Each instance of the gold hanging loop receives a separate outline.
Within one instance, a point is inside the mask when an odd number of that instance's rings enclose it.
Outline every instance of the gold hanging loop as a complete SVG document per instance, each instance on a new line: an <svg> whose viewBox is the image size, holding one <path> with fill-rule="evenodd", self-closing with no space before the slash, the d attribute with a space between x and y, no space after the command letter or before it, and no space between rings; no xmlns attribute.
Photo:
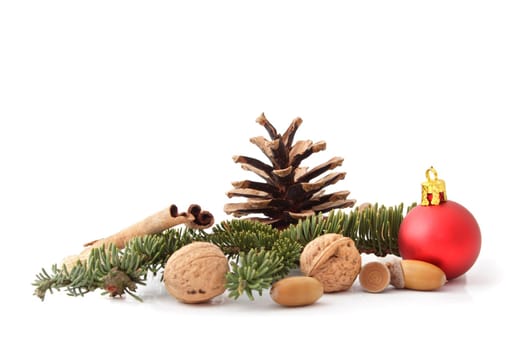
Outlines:
<svg viewBox="0 0 525 350"><path fill-rule="evenodd" d="M425 173L426 177L426 181L422 183L422 194L421 205L425 206L432 205L438 205L443 202L447 201L445 181L438 178L437 171L431 166ZM432 174L433 178L430 178Z"/></svg>

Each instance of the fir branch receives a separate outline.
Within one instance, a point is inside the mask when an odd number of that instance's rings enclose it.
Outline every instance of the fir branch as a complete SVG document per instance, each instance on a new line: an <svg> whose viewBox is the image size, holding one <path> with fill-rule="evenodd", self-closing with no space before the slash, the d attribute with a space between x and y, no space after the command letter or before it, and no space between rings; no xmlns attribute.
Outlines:
<svg viewBox="0 0 525 350"><path fill-rule="evenodd" d="M212 228L212 234L200 236L202 239L215 244L219 246L228 258L237 258L241 252L247 253L252 249L262 249L271 250L274 244L279 237L279 231L268 224L247 220L236 220L224 221Z"/></svg>
<svg viewBox="0 0 525 350"><path fill-rule="evenodd" d="M56 264L52 266L52 273L48 274L44 268L33 284L36 288L34 294L43 300L47 291L52 292L53 289L59 291L63 288L67 289L68 295L75 296L82 296L87 293L99 289L105 289L104 294L109 293L113 296L121 295L125 293L129 294L136 298L139 298L133 293L136 289L137 284L144 284L147 270L144 270L140 264L140 260L137 255L127 254L125 255L112 244L107 248L104 246L95 248L91 251L87 261L77 263L69 272L65 265L59 269Z"/></svg>
<svg viewBox="0 0 525 350"><path fill-rule="evenodd" d="M250 300L254 299L254 291L261 295L263 290L270 288L272 283L288 275L289 271L298 266L298 262L303 246L287 237L281 237L274 242L271 251L264 248L253 248L248 251L240 253L238 262L231 262L232 269L227 275L227 283L226 287L229 292L229 297L236 299L245 292Z"/></svg>
<svg viewBox="0 0 525 350"><path fill-rule="evenodd" d="M200 230L180 229L169 229L159 234L134 238L121 250L112 245L107 248L93 248L87 261L77 263L70 271L64 266L52 265L50 272L43 269L36 277L34 294L44 301L46 293L66 289L69 295L80 296L101 288L104 294L115 296L127 294L140 299L135 293L138 285L144 285L149 271L154 275L163 269L168 258L179 248L194 241L205 241L217 244L231 260L231 270L227 275L227 287L230 297L236 299L245 292L250 299L254 299L254 293L262 294L262 290L270 288L272 283L286 276L290 270L297 267L301 251L305 245L320 235L328 233L339 233L353 239L359 251L383 256L387 254L399 254L397 238L404 211L403 205L388 207L375 205L362 209L355 209L347 213L340 210L332 210L326 215L320 214L304 219L282 231L275 230L271 225L249 220L236 220L224 221L214 226L211 233ZM415 206L415 202L406 209L406 213Z"/></svg>
<svg viewBox="0 0 525 350"><path fill-rule="evenodd" d="M300 254L303 246L299 243L287 237L283 237L278 230L267 224L249 220L232 220L223 222L213 227L212 234L200 236L201 238L218 245L228 257L235 260L231 262L231 270L227 275L227 283L226 287L229 292L229 297L236 299L244 293L253 301L255 293L262 294L263 290L268 289L273 282L286 276L292 268L297 267Z"/></svg>
<svg viewBox="0 0 525 350"><path fill-rule="evenodd" d="M328 233L340 233L342 229L342 224L345 214L341 211L330 211L328 215L326 216L321 213L306 218L301 220L295 225L291 225L286 229L281 232L281 236L288 237L304 246L319 236Z"/></svg>
<svg viewBox="0 0 525 350"><path fill-rule="evenodd" d="M340 210L336 210L330 211L327 216L320 213L304 219L282 231L282 235L298 242L304 246L309 242L321 235L327 233L339 233L353 239L359 251L363 253L369 253L381 256L389 254L399 255L397 239L400 225L403 219L404 205L402 204L392 207L380 206L376 204L360 209L355 209L347 213ZM415 203L406 208L406 213L416 205Z"/></svg>
<svg viewBox="0 0 525 350"><path fill-rule="evenodd" d="M377 203L360 210L353 210L343 219L342 226L342 234L353 239L358 250L362 253L374 254L378 256L384 256L391 254L399 256L398 239L399 227L404 217L410 210L416 206L416 203L411 204L405 209L403 203L393 207L379 206Z"/></svg>
<svg viewBox="0 0 525 350"><path fill-rule="evenodd" d="M177 250L195 240L200 240L200 232L188 229L172 229L167 230L160 234L140 237L129 241L123 251L123 255L129 255L130 257L137 256L141 262L143 266L155 276L159 270L162 270L170 256Z"/></svg>
<svg viewBox="0 0 525 350"><path fill-rule="evenodd" d="M254 299L253 292L257 291L261 296L264 289L268 289L273 281L275 276L281 268L283 258L272 251L260 250L256 249L252 249L247 253L242 252L239 257L239 263L231 262L231 271L226 275L227 280L226 287L229 292L228 297L236 299L245 292L251 301Z"/></svg>
<svg viewBox="0 0 525 350"><path fill-rule="evenodd" d="M288 274L290 270L295 268L299 265L299 261L300 255L304 247L298 242L291 239L287 237L280 237L274 244L272 248L277 254L283 258L282 265L283 263L280 273L283 276ZM275 281L278 276L276 276Z"/></svg>
<svg viewBox="0 0 525 350"><path fill-rule="evenodd" d="M176 250L193 240L191 231L184 230L169 229L160 234L138 237L127 243L124 249L120 250L112 244L107 248L103 246L92 249L87 261L79 261L69 272L64 264L60 269L56 264L51 267L51 274L44 269L38 274L33 284L36 288L34 294L43 301L47 292L59 291L65 288L70 296L80 296L98 289L103 289L103 294L109 294L113 296L128 294L140 300L135 293L137 285L144 285L148 272L156 273L163 268L168 258Z"/></svg>
<svg viewBox="0 0 525 350"><path fill-rule="evenodd" d="M296 267L300 254L302 248L299 244L288 239L284 239L275 245L275 249L268 251L264 249L252 249L247 253L241 252L239 258L239 262L231 262L232 270L226 275L227 281L226 287L229 292L229 297L235 299L239 298L244 292L250 300L254 300L254 293L262 294L263 290L271 288L272 283L284 277L289 273L290 269Z"/></svg>

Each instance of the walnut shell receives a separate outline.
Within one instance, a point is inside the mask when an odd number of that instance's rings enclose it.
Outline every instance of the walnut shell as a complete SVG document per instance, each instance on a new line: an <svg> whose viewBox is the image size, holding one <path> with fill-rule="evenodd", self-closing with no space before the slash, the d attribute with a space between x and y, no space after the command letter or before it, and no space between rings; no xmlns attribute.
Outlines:
<svg viewBox="0 0 525 350"><path fill-rule="evenodd" d="M335 292L347 290L351 287L359 273L361 268L361 256L355 245L353 240L340 234L330 233L320 236L308 243L301 254L300 259L300 267L302 272L308 276L316 278L323 284L324 292Z"/></svg>
<svg viewBox="0 0 525 350"><path fill-rule="evenodd" d="M185 303L202 303L208 301L214 297L224 293L226 284L226 274L229 270L228 260L220 248L212 243L204 242L193 242L177 250L167 261L164 271L164 282L168 292L177 299Z"/></svg>

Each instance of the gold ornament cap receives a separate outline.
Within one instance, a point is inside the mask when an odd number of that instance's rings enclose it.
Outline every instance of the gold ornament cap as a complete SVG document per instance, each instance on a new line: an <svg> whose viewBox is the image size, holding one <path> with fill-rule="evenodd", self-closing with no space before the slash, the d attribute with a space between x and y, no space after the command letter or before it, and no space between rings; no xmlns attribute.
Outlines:
<svg viewBox="0 0 525 350"><path fill-rule="evenodd" d="M421 204L422 206L437 205L447 200L445 181L438 178L437 172L432 166L426 170L426 181L422 183L422 197ZM434 176L431 179L431 173Z"/></svg>

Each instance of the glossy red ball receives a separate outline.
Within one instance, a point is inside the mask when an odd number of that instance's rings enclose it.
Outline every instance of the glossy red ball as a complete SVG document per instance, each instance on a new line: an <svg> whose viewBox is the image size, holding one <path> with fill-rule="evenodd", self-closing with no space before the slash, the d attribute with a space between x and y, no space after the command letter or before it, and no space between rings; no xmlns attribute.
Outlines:
<svg viewBox="0 0 525 350"><path fill-rule="evenodd" d="M399 232L398 243L401 257L405 259L412 259L425 261L438 266L445 272L448 280L461 276L470 269L478 258L481 247L481 235L479 226L475 218L464 206L449 200L436 206L423 206L419 205L411 210L402 221Z"/></svg>

